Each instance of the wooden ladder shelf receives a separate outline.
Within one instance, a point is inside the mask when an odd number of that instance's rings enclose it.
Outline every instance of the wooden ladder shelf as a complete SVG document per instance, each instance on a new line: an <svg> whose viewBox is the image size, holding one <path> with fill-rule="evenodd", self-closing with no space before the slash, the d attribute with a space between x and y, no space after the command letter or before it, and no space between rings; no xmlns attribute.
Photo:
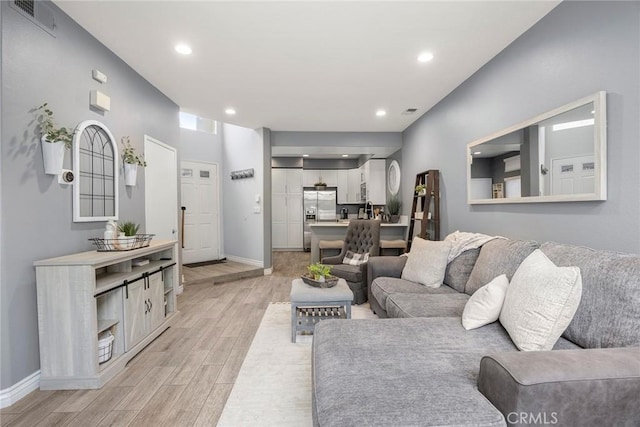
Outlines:
<svg viewBox="0 0 640 427"><path fill-rule="evenodd" d="M439 170L428 170L428 171L416 174L415 187L421 184L425 186L426 193L419 195L414 192L407 245L407 252L410 248L414 236L414 230L416 222L420 222L420 230L417 236L427 240L440 240L440 211L439 206L440 202L439 179ZM416 219L416 212L422 212L422 218Z"/></svg>

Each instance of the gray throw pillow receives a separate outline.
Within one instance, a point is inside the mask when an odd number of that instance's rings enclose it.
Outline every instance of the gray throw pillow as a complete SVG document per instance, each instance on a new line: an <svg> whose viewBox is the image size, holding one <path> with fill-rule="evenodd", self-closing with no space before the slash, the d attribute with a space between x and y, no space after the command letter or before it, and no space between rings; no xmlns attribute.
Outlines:
<svg viewBox="0 0 640 427"><path fill-rule="evenodd" d="M443 241L433 241L425 240L417 237L413 240L407 261L401 275L402 279L422 284L428 287L437 288L442 285L448 260L448 255L451 249L451 243Z"/></svg>
<svg viewBox="0 0 640 427"><path fill-rule="evenodd" d="M540 246L538 242L532 241L501 239L495 239L483 245L477 260L465 287L465 293L471 295L481 287L488 283L494 278L502 274L506 275L508 280L511 281L513 275L524 259Z"/></svg>

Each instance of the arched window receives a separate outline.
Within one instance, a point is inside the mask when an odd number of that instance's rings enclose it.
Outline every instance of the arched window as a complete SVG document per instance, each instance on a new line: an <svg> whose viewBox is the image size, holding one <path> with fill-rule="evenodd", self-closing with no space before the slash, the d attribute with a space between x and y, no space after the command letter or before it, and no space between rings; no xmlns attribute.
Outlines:
<svg viewBox="0 0 640 427"><path fill-rule="evenodd" d="M76 176L76 182L74 186L74 222L80 222L105 221L111 219L118 219L118 150L113 136L103 123L91 120L79 123L74 136L74 172Z"/></svg>

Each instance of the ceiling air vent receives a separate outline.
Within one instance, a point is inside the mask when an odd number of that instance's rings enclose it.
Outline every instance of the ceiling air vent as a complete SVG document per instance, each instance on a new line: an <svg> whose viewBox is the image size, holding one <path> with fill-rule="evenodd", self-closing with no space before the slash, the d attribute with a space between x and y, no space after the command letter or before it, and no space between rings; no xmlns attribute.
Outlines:
<svg viewBox="0 0 640 427"><path fill-rule="evenodd" d="M54 37L55 24L54 15L51 9L42 1L28 0L14 0L10 3L15 10Z"/></svg>
<svg viewBox="0 0 640 427"><path fill-rule="evenodd" d="M417 110L417 108L409 108L402 112L403 115L409 115L414 114Z"/></svg>

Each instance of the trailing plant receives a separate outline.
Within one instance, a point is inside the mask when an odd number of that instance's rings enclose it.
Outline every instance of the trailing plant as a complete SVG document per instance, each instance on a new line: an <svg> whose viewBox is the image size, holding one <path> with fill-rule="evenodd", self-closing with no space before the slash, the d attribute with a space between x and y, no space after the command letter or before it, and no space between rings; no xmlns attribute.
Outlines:
<svg viewBox="0 0 640 427"><path fill-rule="evenodd" d="M419 193L425 190L426 188L427 187L423 184L418 184L415 188L415 192L418 193Z"/></svg>
<svg viewBox="0 0 640 427"><path fill-rule="evenodd" d="M71 149L73 142L73 137L76 131L63 127L57 127L53 118L54 112L48 107L48 103L45 102L40 106L36 108L37 116L37 120L39 124L41 134L44 138L44 140L50 143L63 142L66 149Z"/></svg>
<svg viewBox="0 0 640 427"><path fill-rule="evenodd" d="M131 145L130 140L128 136L121 137L121 143L123 147L123 153L122 155L124 164L125 163L137 165L143 167L147 166L146 162L141 153L140 155L136 154L135 148Z"/></svg>
<svg viewBox="0 0 640 427"><path fill-rule="evenodd" d="M396 196L392 196L387 202L387 210L390 215L398 215L400 211L401 207L401 203L398 197Z"/></svg>
<svg viewBox="0 0 640 427"><path fill-rule="evenodd" d="M125 221L127 222L123 222L118 225L118 229L119 231L124 233L126 237L135 236L137 233L140 225L130 221Z"/></svg>
<svg viewBox="0 0 640 427"><path fill-rule="evenodd" d="M314 186L327 186L327 184L326 183L322 181L319 181L315 183Z"/></svg>
<svg viewBox="0 0 640 427"><path fill-rule="evenodd" d="M325 278L329 276L331 271L331 266L326 265L319 263L312 264L307 267L308 272L312 276L314 280L320 280L320 278Z"/></svg>

